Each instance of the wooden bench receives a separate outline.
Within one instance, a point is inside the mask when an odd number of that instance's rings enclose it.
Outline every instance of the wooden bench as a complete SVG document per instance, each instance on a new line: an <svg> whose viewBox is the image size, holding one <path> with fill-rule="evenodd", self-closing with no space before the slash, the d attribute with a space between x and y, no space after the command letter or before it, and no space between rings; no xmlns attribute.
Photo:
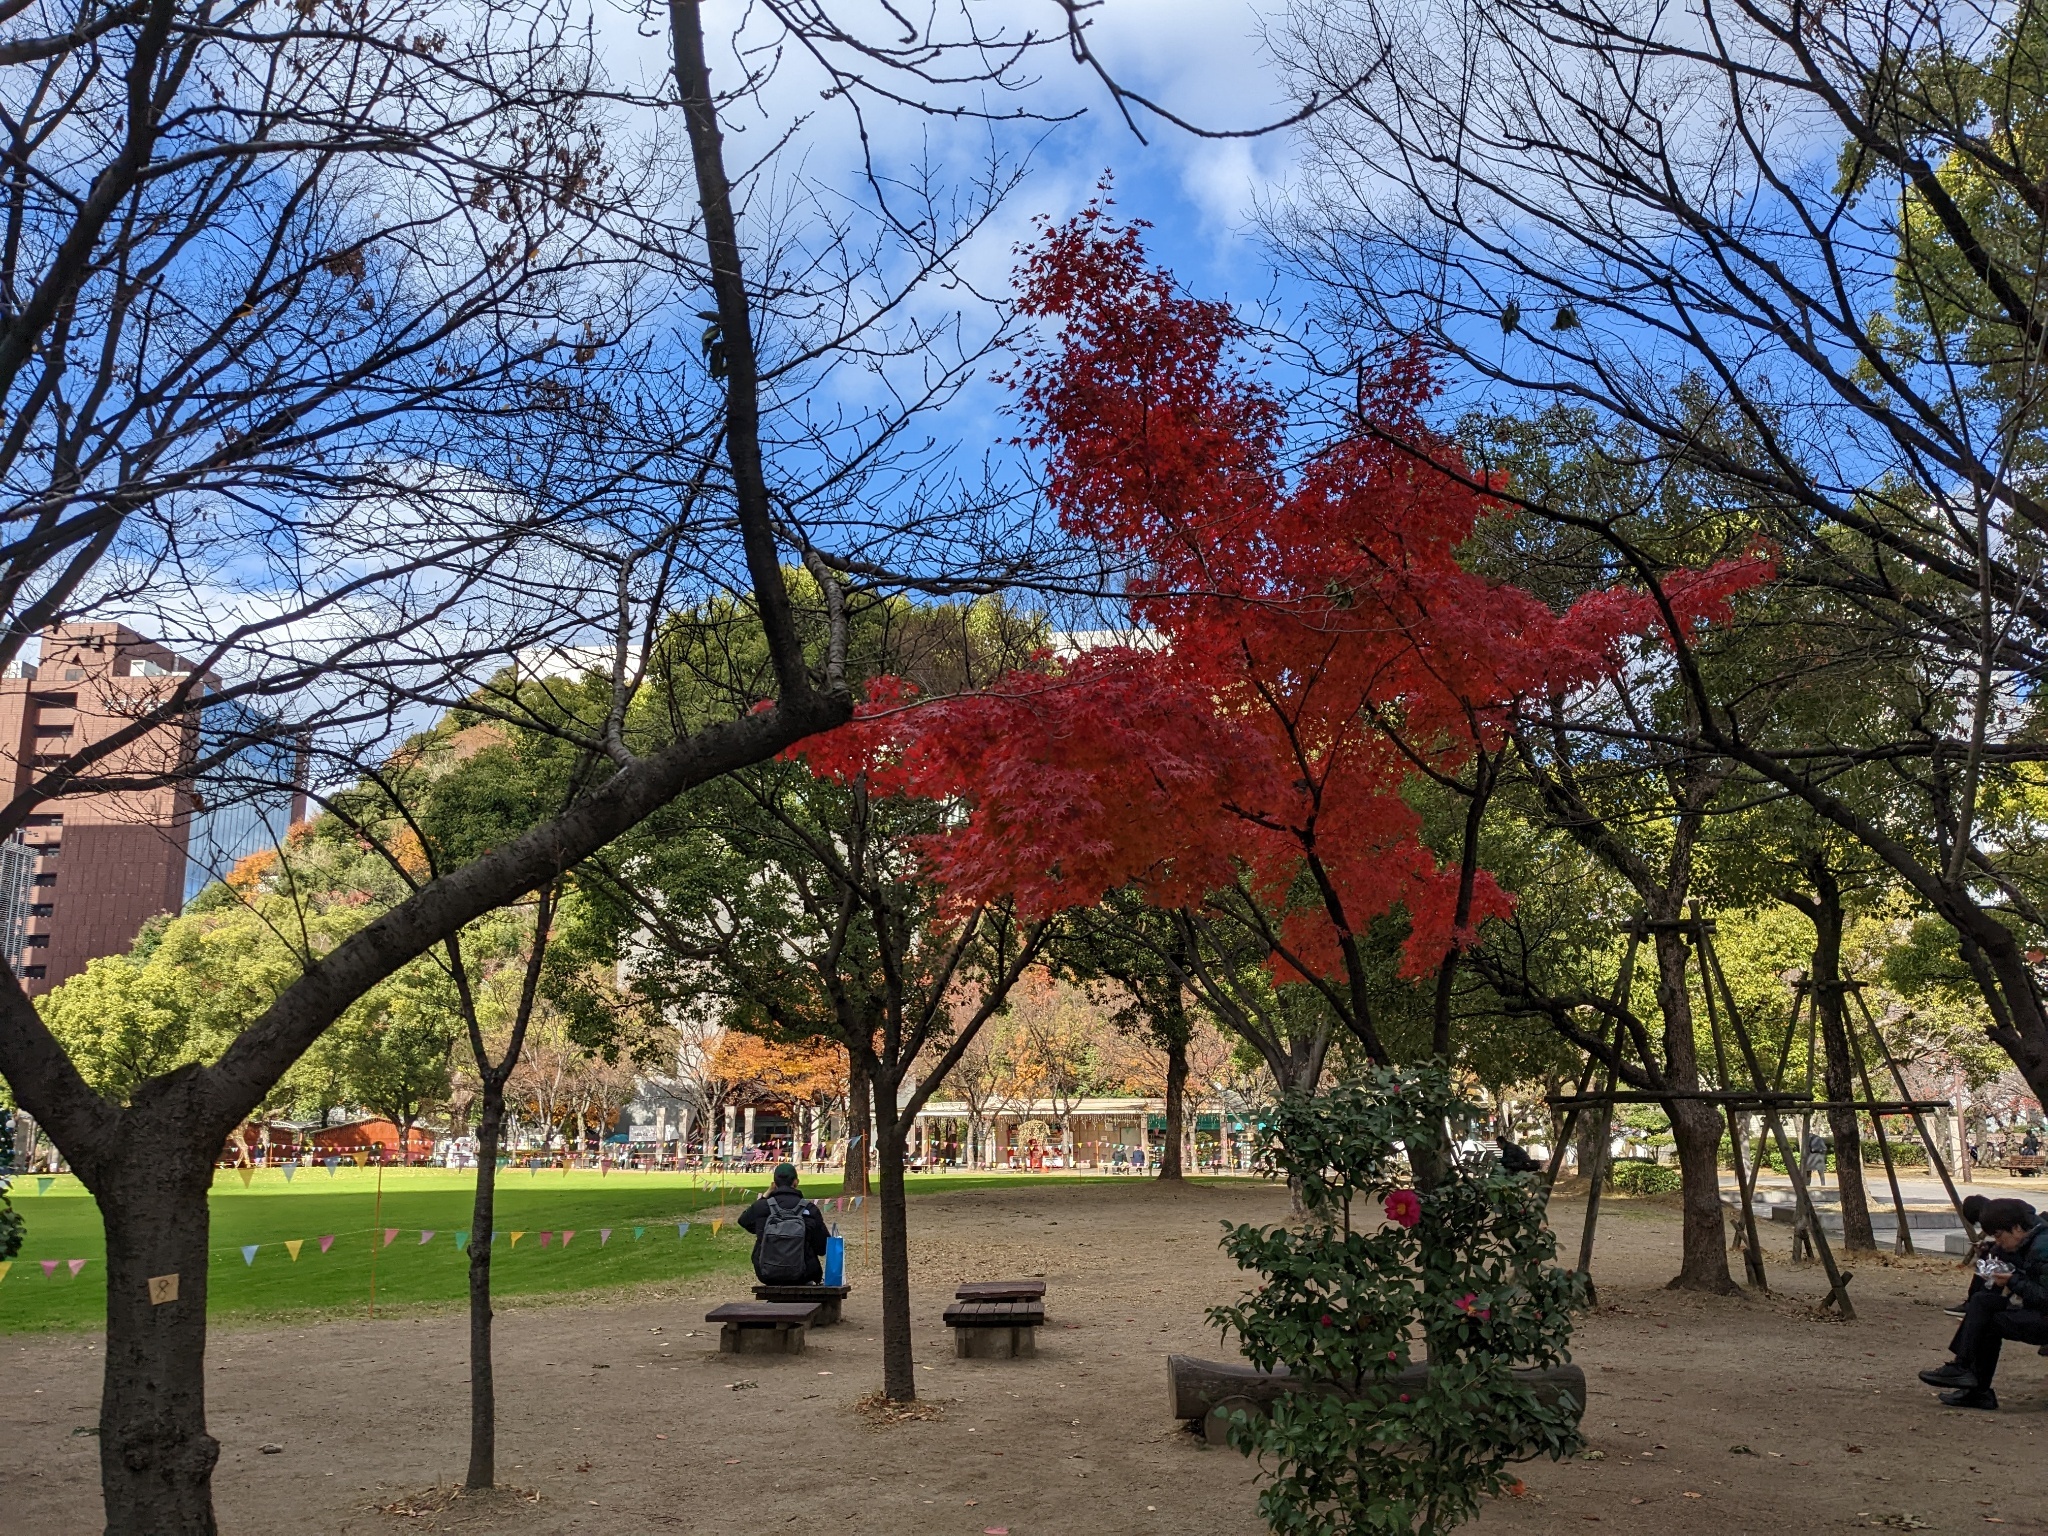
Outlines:
<svg viewBox="0 0 2048 1536"><path fill-rule="evenodd" d="M965 1282L956 1287L956 1299L963 1301L1019 1301L1042 1300L1046 1293L1046 1282L1042 1279L1003 1281Z"/></svg>
<svg viewBox="0 0 2048 1536"><path fill-rule="evenodd" d="M1045 1322L1044 1303L1035 1299L959 1300L942 1314L945 1324L953 1329L957 1358L1013 1358L1035 1356L1035 1330Z"/></svg>
<svg viewBox="0 0 2048 1536"><path fill-rule="evenodd" d="M721 1353L804 1353L807 1329L820 1310L819 1303L733 1302L719 1306L706 1314L706 1321L721 1324L720 1349Z"/></svg>
<svg viewBox="0 0 2048 1536"><path fill-rule="evenodd" d="M2037 1176L2041 1174L2048 1163L2048 1157L2041 1154L2011 1154L1996 1165L2021 1177Z"/></svg>
<svg viewBox="0 0 2048 1536"><path fill-rule="evenodd" d="M779 1303L815 1303L818 1312L810 1326L822 1328L839 1324L842 1319L842 1303L851 1290L851 1286L756 1284L752 1291L758 1302Z"/></svg>
<svg viewBox="0 0 2048 1536"><path fill-rule="evenodd" d="M1215 1362L1183 1355L1166 1356L1170 1415L1198 1427L1209 1444L1227 1444L1230 1415L1236 1409L1258 1417L1283 1393L1299 1389L1301 1384L1284 1371L1266 1373L1242 1364ZM1586 1398L1585 1375L1580 1366L1569 1365L1545 1369L1518 1370L1515 1374L1532 1388L1538 1400L1550 1406L1566 1406L1575 1418L1583 1414ZM1415 1391L1427 1384L1427 1365L1411 1365L1388 1380L1395 1388Z"/></svg>

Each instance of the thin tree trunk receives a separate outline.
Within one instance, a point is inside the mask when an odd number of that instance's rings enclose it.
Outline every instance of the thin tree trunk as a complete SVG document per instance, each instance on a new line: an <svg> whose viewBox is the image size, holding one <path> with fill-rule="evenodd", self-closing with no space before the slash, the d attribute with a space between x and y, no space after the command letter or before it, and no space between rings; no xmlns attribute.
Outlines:
<svg viewBox="0 0 2048 1536"><path fill-rule="evenodd" d="M1692 1099L1673 1103L1671 1117L1682 1182L1682 1264L1670 1288L1726 1293L1737 1289L1728 1269L1719 1182L1719 1151L1724 1121L1713 1105ZM1670 1086L1683 1092L1700 1089L1690 993L1687 986L1688 946L1681 933L1662 927L1653 935L1658 968L1656 991L1665 1027L1664 1049Z"/></svg>
<svg viewBox="0 0 2048 1536"><path fill-rule="evenodd" d="M98 1438L107 1536L213 1536L217 1529L210 1496L210 1479L220 1448L206 1428L204 1357L207 1339L209 1191L218 1144L194 1147L186 1113L154 1114L139 1105L128 1110L117 1157L94 1169L93 1192L100 1206L106 1241L107 1335ZM151 1280L165 1277L176 1287L176 1300L153 1302Z"/></svg>
<svg viewBox="0 0 2048 1536"><path fill-rule="evenodd" d="M864 1196L870 1192L868 1174L875 1122L866 1063L859 1052L849 1051L849 1075L846 1153L842 1190L843 1195Z"/></svg>
<svg viewBox="0 0 2048 1536"><path fill-rule="evenodd" d="M1816 943L1812 977L1823 1048L1823 1083L1826 1099L1837 1105L1857 1097L1857 1075L1844 1014L1845 998L1840 984L1843 913L1839 883L1824 865L1815 864L1814 877ZM1863 1172L1858 1114L1853 1108L1835 1107L1826 1112L1836 1155L1837 1184L1843 1221L1844 1248L1873 1251L1876 1247Z"/></svg>
<svg viewBox="0 0 2048 1536"><path fill-rule="evenodd" d="M1159 1178L1168 1181L1181 1181L1184 1175L1182 1144L1185 1115L1186 1086L1189 1073L1186 1042L1178 1032L1170 1033L1166 1042L1167 1062L1165 1104L1165 1147L1160 1161Z"/></svg>
<svg viewBox="0 0 2048 1536"><path fill-rule="evenodd" d="M503 1082L494 1074L486 1074L478 1139L477 1171L469 1248L470 1358L471 1380L471 1444L465 1485L475 1490L495 1485L495 1405L492 1332L491 1273L497 1157L503 1121Z"/></svg>
<svg viewBox="0 0 2048 1536"><path fill-rule="evenodd" d="M873 1121L877 1129L881 1222L882 1345L885 1395L894 1402L909 1402L916 1398L908 1273L904 1130L892 1104L885 1111L881 1096L894 1091L877 1078Z"/></svg>

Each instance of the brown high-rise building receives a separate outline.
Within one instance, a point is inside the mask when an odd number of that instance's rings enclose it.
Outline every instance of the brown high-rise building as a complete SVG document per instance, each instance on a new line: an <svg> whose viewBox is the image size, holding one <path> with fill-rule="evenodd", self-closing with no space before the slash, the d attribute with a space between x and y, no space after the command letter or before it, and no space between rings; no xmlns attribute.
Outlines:
<svg viewBox="0 0 2048 1536"><path fill-rule="evenodd" d="M208 814L200 786L188 778L153 788L67 796L47 802L29 817L21 838L34 854L22 948L9 956L30 993L39 993L80 972L91 958L125 951L150 917L179 911L190 895L242 854L280 842L296 807L288 785L262 802L243 801ZM189 677L192 668L169 650L115 623L61 625L43 632L39 660L0 679L0 775L11 797L79 750L114 734ZM191 769L207 727L203 713L153 727L86 771L95 776L177 777Z"/></svg>

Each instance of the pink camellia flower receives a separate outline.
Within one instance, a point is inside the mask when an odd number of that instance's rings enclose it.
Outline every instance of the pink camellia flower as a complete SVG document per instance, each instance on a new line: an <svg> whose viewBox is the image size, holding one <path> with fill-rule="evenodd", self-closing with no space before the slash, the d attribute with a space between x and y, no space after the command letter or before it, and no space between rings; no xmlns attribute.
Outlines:
<svg viewBox="0 0 2048 1536"><path fill-rule="evenodd" d="M1420 1196L1412 1189L1395 1190L1385 1197L1384 1206L1387 1218L1407 1229L1412 1229L1420 1222L1422 1212Z"/></svg>
<svg viewBox="0 0 2048 1536"><path fill-rule="evenodd" d="M1321 1314L1320 1322L1321 1326L1328 1327L1333 1325L1334 1320L1332 1315L1328 1313Z"/></svg>

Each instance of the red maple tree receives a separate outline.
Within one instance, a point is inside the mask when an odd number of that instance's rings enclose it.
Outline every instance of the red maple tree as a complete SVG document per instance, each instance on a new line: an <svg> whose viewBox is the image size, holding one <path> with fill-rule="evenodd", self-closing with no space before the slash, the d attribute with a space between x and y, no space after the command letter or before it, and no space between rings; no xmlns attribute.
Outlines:
<svg viewBox="0 0 2048 1536"><path fill-rule="evenodd" d="M1134 886L1153 907L1219 915L1262 947L1274 983L1313 986L1376 1062L1391 1060L1371 1011L1364 931L1386 913L1406 912L1403 973L1426 977L1511 903L1484 870L1440 863L1403 791L1419 771L1451 779L1476 757L1499 751L1512 708L1585 685L1618 662L1623 642L1660 622L1650 598L1623 588L1593 594L1560 615L1525 591L1472 573L1457 558L1481 518L1499 510L1422 415L1436 387L1419 351L1397 352L1362 387L1355 430L1300 454L1281 401L1243 357L1244 329L1227 305L1184 296L1144 255L1138 226L1119 226L1095 205L1046 235L1019 271L1022 309L1057 326L1056 342L1025 357L1011 380L1063 528L1128 564L1134 643L1092 649L970 695L856 724L845 735L893 730L905 779L921 793L964 800L971 813L928 848L934 870L965 899L1011 894L1030 915L1099 903L1107 892ZM1722 614L1732 593L1769 575L1764 559L1730 562L1667 585L1685 625Z"/></svg>

